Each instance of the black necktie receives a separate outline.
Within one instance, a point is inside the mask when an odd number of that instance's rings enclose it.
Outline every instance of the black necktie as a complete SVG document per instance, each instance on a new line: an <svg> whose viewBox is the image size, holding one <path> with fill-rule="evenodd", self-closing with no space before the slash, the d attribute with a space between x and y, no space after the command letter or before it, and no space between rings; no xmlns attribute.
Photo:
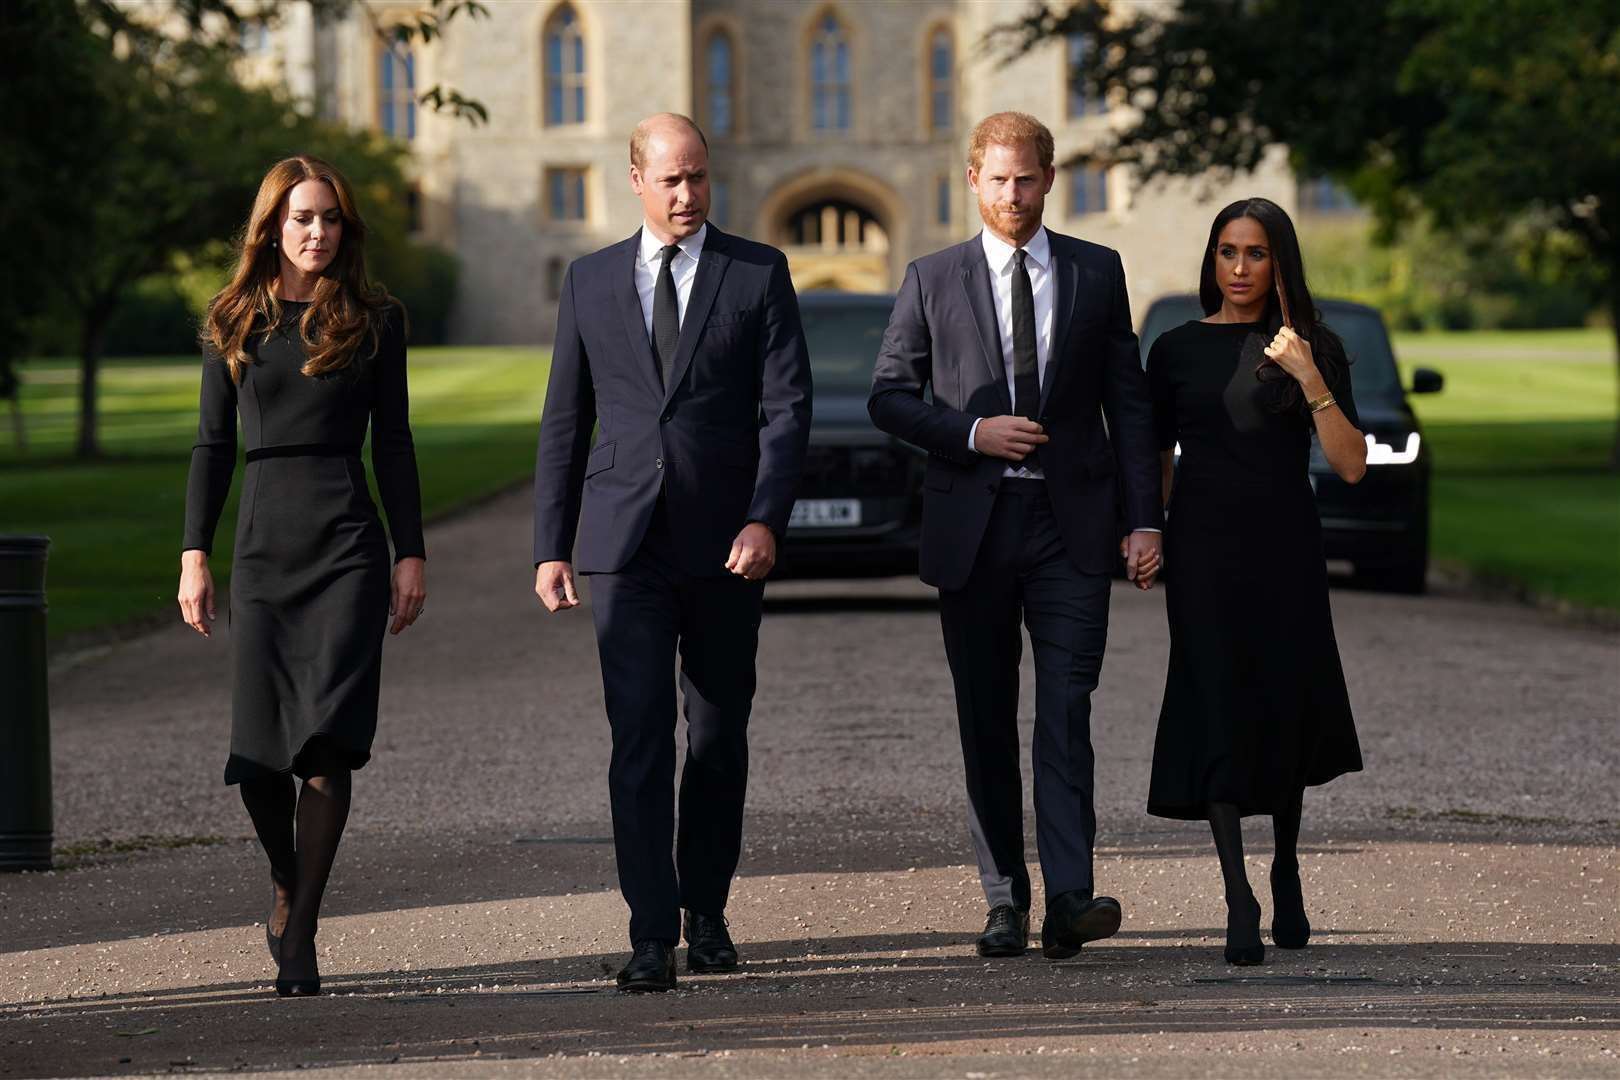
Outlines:
<svg viewBox="0 0 1620 1080"><path fill-rule="evenodd" d="M1038 412L1040 392L1036 344L1036 328L1031 281L1025 263L1027 253L1021 248L1015 252L1015 267L1012 275L1011 292L1011 315L1013 346L1014 414L1034 420Z"/></svg>
<svg viewBox="0 0 1620 1080"><path fill-rule="evenodd" d="M654 352L659 362L662 384L667 390L672 376L672 369L679 339L680 328L677 292L670 264L681 248L673 244L661 248L661 263L656 279L652 320Z"/></svg>

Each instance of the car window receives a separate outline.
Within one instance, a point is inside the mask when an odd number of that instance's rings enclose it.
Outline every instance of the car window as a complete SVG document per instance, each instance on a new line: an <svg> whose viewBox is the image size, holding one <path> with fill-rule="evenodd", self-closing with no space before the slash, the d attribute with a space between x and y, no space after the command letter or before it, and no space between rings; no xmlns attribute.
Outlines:
<svg viewBox="0 0 1620 1080"><path fill-rule="evenodd" d="M1342 338L1351 361L1352 386L1358 406L1373 404L1400 405L1402 390L1391 346L1381 319L1375 312L1356 307L1342 307L1329 301L1320 304L1324 321ZM1203 316L1203 311L1194 297L1176 296L1154 301L1144 321L1140 341L1143 363L1156 338L1166 331Z"/></svg>
<svg viewBox="0 0 1620 1080"><path fill-rule="evenodd" d="M890 314L889 305L862 303L843 306L828 304L806 305L803 311L803 323L817 394L825 391L866 393L870 390L874 366Z"/></svg>

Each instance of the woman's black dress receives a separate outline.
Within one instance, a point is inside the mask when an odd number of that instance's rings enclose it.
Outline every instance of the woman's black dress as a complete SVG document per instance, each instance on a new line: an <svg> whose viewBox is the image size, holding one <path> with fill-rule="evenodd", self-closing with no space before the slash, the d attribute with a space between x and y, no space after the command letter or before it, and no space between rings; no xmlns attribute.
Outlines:
<svg viewBox="0 0 1620 1080"><path fill-rule="evenodd" d="M1166 818L1203 819L1209 802L1233 803L1246 815L1285 812L1299 791L1361 768L1361 757L1332 625L1320 526L1308 471L1313 423L1303 405L1280 413L1270 404L1284 384L1254 377L1268 339L1258 324L1212 324L1194 321L1161 335L1150 352L1148 368L1160 449L1182 446L1164 537L1165 588L1171 640L1169 669L1155 746L1148 812ZM1346 376L1329 385L1348 420L1358 422Z"/></svg>
<svg viewBox="0 0 1620 1080"><path fill-rule="evenodd" d="M373 356L365 338L358 357L340 370L312 378L301 373L305 357L297 326L307 304L283 301L282 323L268 336L251 334L248 350L253 359L238 387L224 362L208 355L203 364L199 432L190 463L184 548L209 552L235 467L238 413L247 450L230 581L230 628L233 676L232 734L226 784L289 771L304 775L300 756L312 738L322 737L352 769L367 762L376 725L382 645L391 593L389 546L367 485L360 452L370 420L372 465L398 558L424 555L418 477L410 428L402 312L390 307Z"/></svg>

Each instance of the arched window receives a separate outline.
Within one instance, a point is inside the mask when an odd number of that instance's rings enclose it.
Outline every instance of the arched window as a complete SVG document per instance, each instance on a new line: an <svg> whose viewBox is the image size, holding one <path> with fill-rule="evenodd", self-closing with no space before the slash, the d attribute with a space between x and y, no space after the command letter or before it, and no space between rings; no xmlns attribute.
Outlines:
<svg viewBox="0 0 1620 1080"><path fill-rule="evenodd" d="M937 133L948 132L954 127L954 41L951 33L946 27L938 27L930 36L928 50L928 91L930 131Z"/></svg>
<svg viewBox="0 0 1620 1080"><path fill-rule="evenodd" d="M858 251L883 253L888 251L888 237L877 217L865 207L844 199L826 198L804 206L789 217L787 235L790 246L819 247L827 253L848 253Z"/></svg>
<svg viewBox="0 0 1620 1080"><path fill-rule="evenodd" d="M397 44L381 46L378 56L378 123L384 134L408 140L413 139L416 133L416 108L414 52L403 45Z"/></svg>
<svg viewBox="0 0 1620 1080"><path fill-rule="evenodd" d="M810 48L812 107L812 129L819 132L848 131L851 126L851 77L850 49L847 34L835 15L829 11L815 26Z"/></svg>
<svg viewBox="0 0 1620 1080"><path fill-rule="evenodd" d="M543 34L543 104L545 125L554 126L585 123L586 116L585 57L583 32L576 12L571 4L564 3L557 8L546 22Z"/></svg>
<svg viewBox="0 0 1620 1080"><path fill-rule="evenodd" d="M723 137L732 134L735 124L734 107L735 99L735 51L731 35L723 30L715 30L709 37L704 53L704 100L706 126L709 134Z"/></svg>

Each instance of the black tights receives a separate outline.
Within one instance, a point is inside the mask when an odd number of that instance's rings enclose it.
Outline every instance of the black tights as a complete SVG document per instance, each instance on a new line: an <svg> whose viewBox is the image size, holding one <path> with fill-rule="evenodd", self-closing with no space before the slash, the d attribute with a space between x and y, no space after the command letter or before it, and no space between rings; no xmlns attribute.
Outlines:
<svg viewBox="0 0 1620 1080"><path fill-rule="evenodd" d="M241 795L269 861L276 900L270 926L273 933L282 922L281 965L285 978L312 978L316 970L315 938L321 901L349 813L352 788L351 772L338 752L316 740L300 756L298 771L306 776L299 791L291 774L282 774L241 783Z"/></svg>
<svg viewBox="0 0 1620 1080"><path fill-rule="evenodd" d="M1233 803L1208 803L1208 815L1219 859L1228 902L1244 898L1252 892L1245 872L1240 809ZM1275 850L1271 875L1298 873L1297 846L1301 820L1303 790L1294 796L1287 810L1273 815Z"/></svg>

